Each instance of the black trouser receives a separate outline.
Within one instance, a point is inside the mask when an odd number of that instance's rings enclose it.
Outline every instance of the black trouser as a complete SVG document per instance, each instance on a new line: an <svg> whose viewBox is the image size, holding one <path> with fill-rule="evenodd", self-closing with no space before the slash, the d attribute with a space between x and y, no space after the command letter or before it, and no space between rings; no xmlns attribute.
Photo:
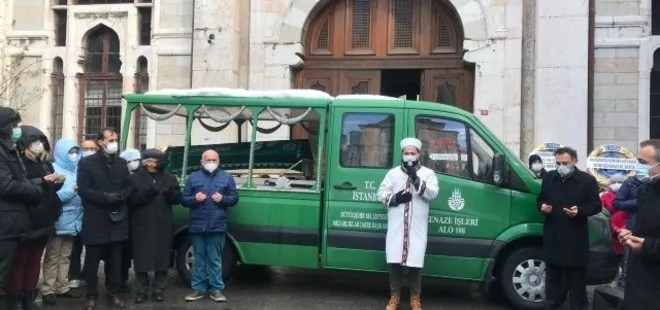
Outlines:
<svg viewBox="0 0 660 310"><path fill-rule="evenodd" d="M132 264L132 252L130 240L121 242L121 256L120 277L121 275L120 282L120 286L126 286L128 281L129 275L129 270ZM106 262L104 265L104 270L106 274L109 272L109 266ZM107 277L105 283L107 288L109 283ZM107 261L105 257L103 257L102 260Z"/></svg>
<svg viewBox="0 0 660 310"><path fill-rule="evenodd" d="M81 263L81 256L83 247L82 242L80 236L76 236L75 240L70 257L70 261L69 278L71 280L79 280L83 278L83 273Z"/></svg>
<svg viewBox="0 0 660 310"><path fill-rule="evenodd" d="M121 254L122 244L119 242L114 242L110 243L97 245L90 245L86 246L85 264L84 271L86 285L86 295L88 299L96 299L98 296L98 270L99 264L102 258L106 258L105 265L108 266L105 273L106 280L106 288L108 296L114 296L118 294L120 289L121 274Z"/></svg>
<svg viewBox="0 0 660 310"><path fill-rule="evenodd" d="M567 293L569 294L571 310L586 310L588 306L586 287L586 267L568 267L552 265L546 265L546 309L551 310L560 309L565 300Z"/></svg>
<svg viewBox="0 0 660 310"><path fill-rule="evenodd" d="M403 271L404 267L399 264L389 264L390 268L390 291L391 295L400 295L401 291L403 276ZM421 293L421 268L408 267L409 292L411 297L419 297Z"/></svg>
<svg viewBox="0 0 660 310"><path fill-rule="evenodd" d="M137 291L138 294L148 294L150 281L149 280L149 273L145 272L136 272L135 276ZM166 285L167 271L155 271L152 286L152 293L155 294L159 293L162 294L165 286Z"/></svg>
<svg viewBox="0 0 660 310"><path fill-rule="evenodd" d="M5 289L8 285L13 262L15 255L17 249L20 241L17 237L13 239L6 239L0 240L0 296L5 296Z"/></svg>

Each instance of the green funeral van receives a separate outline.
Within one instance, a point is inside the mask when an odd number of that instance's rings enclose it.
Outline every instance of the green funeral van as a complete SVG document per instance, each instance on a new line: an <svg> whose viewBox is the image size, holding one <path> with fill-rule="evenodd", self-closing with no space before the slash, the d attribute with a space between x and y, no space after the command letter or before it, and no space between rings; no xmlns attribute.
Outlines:
<svg viewBox="0 0 660 310"><path fill-rule="evenodd" d="M366 95L331 96L315 90L259 91L202 89L159 91L143 94L125 94L126 105L121 142L125 148L132 117L147 117L157 121L158 146L162 146L169 161L168 169L179 177L182 185L190 173L200 168L201 152L209 147L219 151L222 169L233 175L239 187L240 201L230 212L228 242L224 254L224 276L229 277L239 264L381 272L386 272L385 242L387 211L375 193L386 172L401 162L399 140L413 135L423 141L422 163L436 172L440 188L439 196L431 204L428 241L424 271L426 276L478 282L486 293L497 287L517 309L543 309L545 265L541 257L543 217L537 209L535 200L541 186L526 165L499 140L473 114L450 105ZM610 245L609 213L604 212L589 219L591 245L589 271L589 284L601 284L611 282L618 273L618 261ZM175 206L176 233L173 248L173 264L184 281L189 281L193 254L187 230L188 209ZM192 141L206 141L210 143L196 144Z"/></svg>

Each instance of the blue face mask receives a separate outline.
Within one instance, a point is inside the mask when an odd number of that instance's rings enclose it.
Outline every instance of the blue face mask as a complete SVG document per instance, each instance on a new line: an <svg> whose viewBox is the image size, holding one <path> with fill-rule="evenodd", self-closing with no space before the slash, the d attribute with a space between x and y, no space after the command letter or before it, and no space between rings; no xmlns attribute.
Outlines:
<svg viewBox="0 0 660 310"><path fill-rule="evenodd" d="M561 165L557 166L557 172L561 175L559 176L565 177L567 176L573 171L572 166L566 165Z"/></svg>
<svg viewBox="0 0 660 310"><path fill-rule="evenodd" d="M649 171L650 167L648 165L639 163L635 165L635 176L639 181L646 182L650 181L651 179L649 175Z"/></svg>

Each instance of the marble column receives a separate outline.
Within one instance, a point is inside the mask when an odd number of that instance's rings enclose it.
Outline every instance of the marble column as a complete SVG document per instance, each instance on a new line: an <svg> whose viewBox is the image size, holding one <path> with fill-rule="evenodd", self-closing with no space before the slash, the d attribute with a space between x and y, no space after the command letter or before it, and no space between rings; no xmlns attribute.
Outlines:
<svg viewBox="0 0 660 310"><path fill-rule="evenodd" d="M240 33L239 17L240 9L239 0L216 1L212 0L194 0L192 59L192 88L209 87L227 87L234 88L238 87L239 79Z"/></svg>
<svg viewBox="0 0 660 310"><path fill-rule="evenodd" d="M562 0L536 0L536 12L537 18L535 28L536 43L535 52L535 69L534 110L534 144L553 142L572 147L577 150L580 161L579 166L583 168L586 161L587 143L587 127L588 109L587 105L588 51L588 1Z"/></svg>

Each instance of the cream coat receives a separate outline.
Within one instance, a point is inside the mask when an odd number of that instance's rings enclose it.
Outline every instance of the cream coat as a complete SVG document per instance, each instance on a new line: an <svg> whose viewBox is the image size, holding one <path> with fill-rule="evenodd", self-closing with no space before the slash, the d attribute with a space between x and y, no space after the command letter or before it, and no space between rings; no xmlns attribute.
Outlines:
<svg viewBox="0 0 660 310"><path fill-rule="evenodd" d="M387 206L390 200L394 198L394 194L405 188L413 192L412 200L409 204L408 232L408 252L407 259L403 262L404 237L406 233L404 228L406 203L388 208L388 225L386 241L386 255L388 264L400 264L404 266L423 268L427 242L429 203L437 196L439 189L437 178L431 169L422 166L416 173L421 180L419 191L414 189L414 186L407 184L408 177L401 167L396 167L389 171L380 185L378 192L379 199Z"/></svg>

